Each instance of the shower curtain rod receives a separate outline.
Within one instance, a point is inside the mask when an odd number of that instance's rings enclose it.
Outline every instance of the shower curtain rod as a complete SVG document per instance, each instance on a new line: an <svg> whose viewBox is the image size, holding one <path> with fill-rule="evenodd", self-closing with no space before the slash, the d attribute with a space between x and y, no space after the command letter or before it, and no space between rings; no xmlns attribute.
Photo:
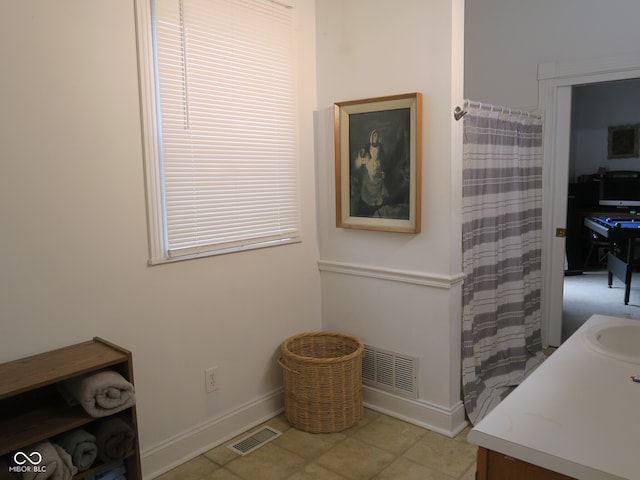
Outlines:
<svg viewBox="0 0 640 480"><path fill-rule="evenodd" d="M468 100L464 100L463 107L457 106L454 111L454 117L457 122L468 113L466 109L470 107L487 110L516 115L520 115L537 119L542 119L541 115L529 112L496 105L482 103Z"/></svg>

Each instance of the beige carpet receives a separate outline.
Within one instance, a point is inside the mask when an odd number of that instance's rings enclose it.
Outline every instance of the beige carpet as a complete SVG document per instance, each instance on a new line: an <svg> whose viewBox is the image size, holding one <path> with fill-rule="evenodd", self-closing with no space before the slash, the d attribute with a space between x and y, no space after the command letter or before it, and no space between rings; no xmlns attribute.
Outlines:
<svg viewBox="0 0 640 480"><path fill-rule="evenodd" d="M564 283L562 331L562 339L564 340L573 333L593 314L601 314L640 320L640 273L635 273L632 279L629 304L624 305L624 283L614 277L612 288L608 287L606 270L584 272L582 275L565 276Z"/></svg>

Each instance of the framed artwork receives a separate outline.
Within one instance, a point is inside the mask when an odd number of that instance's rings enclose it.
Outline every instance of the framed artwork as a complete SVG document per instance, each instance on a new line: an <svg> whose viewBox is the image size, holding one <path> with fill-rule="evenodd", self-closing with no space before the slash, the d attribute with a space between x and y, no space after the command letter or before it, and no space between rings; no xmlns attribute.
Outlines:
<svg viewBox="0 0 640 480"><path fill-rule="evenodd" d="M422 97L420 93L407 94L335 103L334 107L336 227L410 233L420 233L421 169L421 121Z"/></svg>
<svg viewBox="0 0 640 480"><path fill-rule="evenodd" d="M639 157L638 131L640 126L638 125L627 125L625 126L611 126L608 130L608 159Z"/></svg>

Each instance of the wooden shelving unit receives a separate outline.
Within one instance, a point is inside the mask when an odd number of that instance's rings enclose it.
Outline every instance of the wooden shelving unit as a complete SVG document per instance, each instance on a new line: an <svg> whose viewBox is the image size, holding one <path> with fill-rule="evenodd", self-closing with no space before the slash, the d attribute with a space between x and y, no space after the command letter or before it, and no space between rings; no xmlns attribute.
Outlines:
<svg viewBox="0 0 640 480"><path fill-rule="evenodd" d="M0 458L41 441L46 440L79 427L101 420L88 415L81 406L68 406L57 391L56 384L74 377L106 368L112 368L133 384L133 369L131 352L95 336L94 340L5 363L0 365ZM142 480L139 450L136 409L134 405L119 414L127 417L136 434L135 448L124 460L128 480ZM77 474L73 480L80 480L109 465L100 463L88 470Z"/></svg>

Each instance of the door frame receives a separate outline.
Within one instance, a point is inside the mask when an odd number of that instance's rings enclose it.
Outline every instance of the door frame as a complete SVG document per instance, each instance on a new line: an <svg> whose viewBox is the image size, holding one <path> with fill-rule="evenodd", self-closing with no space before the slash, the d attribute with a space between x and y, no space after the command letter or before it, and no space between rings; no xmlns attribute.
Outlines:
<svg viewBox="0 0 640 480"><path fill-rule="evenodd" d="M640 78L640 53L561 62L551 62L538 65L538 106L544 115L543 178L542 273L541 307L542 317L542 342L544 346L559 346L561 342L562 328L562 314L565 255L565 237L556 236L556 228L566 228L566 215L568 192L568 179L571 121L571 96L572 86L636 78Z"/></svg>

